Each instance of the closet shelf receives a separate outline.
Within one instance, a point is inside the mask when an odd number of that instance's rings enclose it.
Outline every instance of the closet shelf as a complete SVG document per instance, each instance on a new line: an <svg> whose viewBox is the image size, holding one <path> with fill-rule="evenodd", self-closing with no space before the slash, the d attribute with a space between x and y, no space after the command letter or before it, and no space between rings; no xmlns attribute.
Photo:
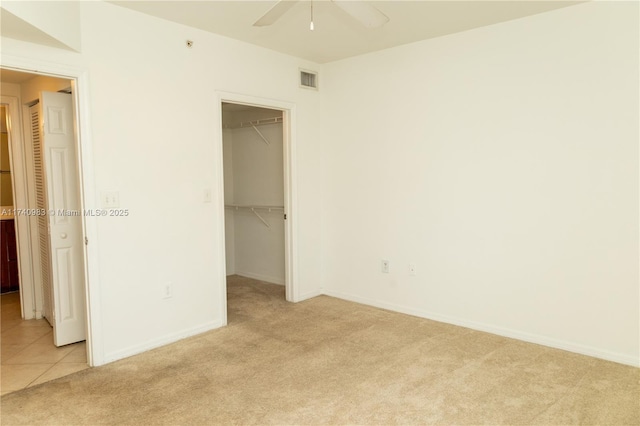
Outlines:
<svg viewBox="0 0 640 426"><path fill-rule="evenodd" d="M224 126L224 128L228 129L249 128L253 128L265 144L270 145L269 140L258 130L257 126L265 125L270 124L283 123L283 117L282 116L278 117L275 117L244 122L229 126Z"/></svg>
<svg viewBox="0 0 640 426"><path fill-rule="evenodd" d="M229 126L223 126L227 129L232 129L252 127L271 124L283 123L283 117L279 116L280 117L275 117L244 122L242 122Z"/></svg>
<svg viewBox="0 0 640 426"><path fill-rule="evenodd" d="M227 204L224 206L228 208L241 209L257 209L273 211L274 210L284 210L284 206L264 205L241 205L231 204Z"/></svg>
<svg viewBox="0 0 640 426"><path fill-rule="evenodd" d="M271 225L256 211L259 210L267 210L268 212L277 211L284 211L284 206L255 205L241 205L229 204L224 206L227 208L231 208L236 210L243 209L247 209L251 211L267 228L271 229Z"/></svg>

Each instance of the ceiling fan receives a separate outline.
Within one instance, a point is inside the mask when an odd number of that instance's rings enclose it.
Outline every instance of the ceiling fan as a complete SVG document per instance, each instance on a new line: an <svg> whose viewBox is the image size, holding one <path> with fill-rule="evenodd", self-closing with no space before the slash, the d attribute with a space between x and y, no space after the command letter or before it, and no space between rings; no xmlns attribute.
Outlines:
<svg viewBox="0 0 640 426"><path fill-rule="evenodd" d="M339 7L348 14L358 21L364 26L368 28L376 28L381 26L388 22L389 18L379 10L365 1L345 0L331 0L332 3ZM279 0L276 4L254 23L253 26L261 27L270 25L274 23L290 9L299 0ZM310 29L313 30L313 0L311 0L311 22Z"/></svg>

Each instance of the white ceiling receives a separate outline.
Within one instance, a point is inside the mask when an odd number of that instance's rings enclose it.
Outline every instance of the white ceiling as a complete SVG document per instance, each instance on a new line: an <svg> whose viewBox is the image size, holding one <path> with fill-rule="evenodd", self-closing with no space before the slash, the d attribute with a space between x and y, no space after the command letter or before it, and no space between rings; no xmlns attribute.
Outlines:
<svg viewBox="0 0 640 426"><path fill-rule="evenodd" d="M371 3L391 19L382 28L366 29L329 0L313 0L315 31L309 31L310 2L306 0L298 1L277 23L267 27L252 27L253 23L275 4L275 0L255 1L187 1L145 0L141 1L110 1L115 4L151 15L274 50L319 63L324 63L417 41L502 22L580 3L582 1L540 0L513 1L509 0L489 1L476 0L466 1L371 1Z"/></svg>
<svg viewBox="0 0 640 426"><path fill-rule="evenodd" d="M0 7L0 35L7 37L31 42L43 45L65 49L69 47L50 35L28 22L25 21L6 10L4 7ZM0 1L0 6L7 3L6 1Z"/></svg>

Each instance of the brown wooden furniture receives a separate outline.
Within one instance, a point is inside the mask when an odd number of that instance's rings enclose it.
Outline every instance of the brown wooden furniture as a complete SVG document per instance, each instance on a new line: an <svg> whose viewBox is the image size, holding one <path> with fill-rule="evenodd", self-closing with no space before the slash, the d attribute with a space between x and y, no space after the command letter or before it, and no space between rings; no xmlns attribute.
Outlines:
<svg viewBox="0 0 640 426"><path fill-rule="evenodd" d="M18 263L14 219L0 220L0 269L0 292L3 293L19 290Z"/></svg>

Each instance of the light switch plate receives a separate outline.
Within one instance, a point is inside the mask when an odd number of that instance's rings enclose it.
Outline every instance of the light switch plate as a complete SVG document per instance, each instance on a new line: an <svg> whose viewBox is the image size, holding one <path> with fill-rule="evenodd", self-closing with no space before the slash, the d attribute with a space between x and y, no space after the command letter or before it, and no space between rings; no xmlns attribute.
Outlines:
<svg viewBox="0 0 640 426"><path fill-rule="evenodd" d="M212 201L212 192L210 188L205 188L203 191L203 202L206 203L211 203Z"/></svg>
<svg viewBox="0 0 640 426"><path fill-rule="evenodd" d="M115 191L110 191L108 192L104 192L102 198L102 207L105 208L118 208L119 206L119 192Z"/></svg>

